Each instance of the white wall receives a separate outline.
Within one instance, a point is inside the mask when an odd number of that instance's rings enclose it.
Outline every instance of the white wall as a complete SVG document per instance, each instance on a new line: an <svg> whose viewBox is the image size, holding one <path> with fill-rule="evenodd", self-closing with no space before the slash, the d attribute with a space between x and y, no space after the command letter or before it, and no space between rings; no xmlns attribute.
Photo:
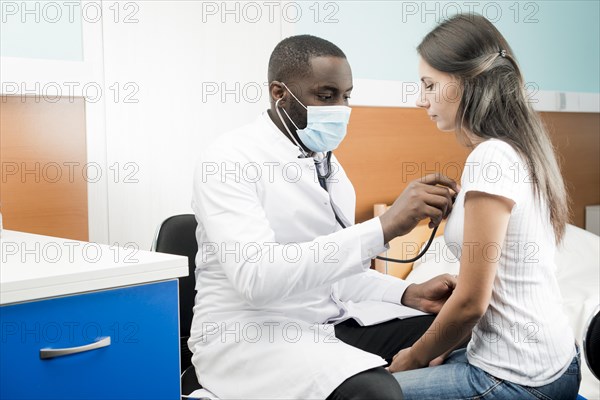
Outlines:
<svg viewBox="0 0 600 400"><path fill-rule="evenodd" d="M217 135L251 120L268 107L266 86L267 62L273 47L291 31L282 18L281 3L255 3L198 1L113 1L51 2L47 0L20 2L0 0L2 13L0 29L4 51L29 46L31 51L20 54L4 52L0 60L0 94L39 96L40 101L55 101L56 97L86 96L86 118L88 162L99 175L88 181L89 241L113 244L132 243L142 249L149 249L156 228L160 221L173 214L190 212L193 169L199 150ZM82 43L82 52L65 52L65 43L53 39L43 53L34 49L31 42L47 42L43 35L56 36L56 31L80 32L82 38L71 38L69 50L75 48L78 42Z"/></svg>
<svg viewBox="0 0 600 400"><path fill-rule="evenodd" d="M249 121L268 106L266 79L268 57L276 43L290 34L307 32L324 36L341 45L350 54L362 54L380 39L379 35L364 44L347 33L365 34L375 30L359 23L368 9L372 15L381 7L385 15L389 3L377 1L377 7L363 8L369 2L305 2L238 2L185 0L83 1L78 7L71 2L27 1L30 10L39 2L39 15L26 14L22 8L14 14L6 14L7 7L22 7L23 2L0 0L3 13L1 29L3 46L7 49L24 46L44 34L44 29L57 28L57 22L46 23L54 14L43 15L47 3L63 5L62 29L73 33L81 27L84 58L71 56L53 60L40 58L34 54L13 56L3 53L0 62L1 92L21 93L22 85L31 93L44 94L46 86L56 84L68 95L67 81L79 83L73 95L94 97L94 91L87 93L81 90L87 82L100 89L102 96L86 103L88 162L100 166L101 178L88 184L88 199L90 240L112 244L132 243L142 249L149 249L157 224L170 215L190 212L193 167L199 150L218 134ZM361 64L370 68L386 62L385 52L380 57L351 60L357 67L353 104L381 106L413 106L414 99L402 96L404 89L401 81L388 81L361 76ZM541 92L538 108L542 110L580 111L599 111L599 93L566 93L562 100L559 92ZM41 21L26 39L14 34L18 21L41 17ZM51 54L64 54L65 44L54 39ZM83 14L78 18L66 19L71 9ZM392 19L383 29L396 29L396 20ZM589 54L591 62L597 62L597 52ZM328 21L333 9L337 22ZM21 85L14 91L14 86L4 86L6 82ZM374 21L383 21L376 15Z"/></svg>
<svg viewBox="0 0 600 400"><path fill-rule="evenodd" d="M221 11L206 7L221 3L189 1L139 1L134 23L115 23L104 18L104 66L106 87L121 88L121 99L109 98L106 104L106 130L108 179L108 229L111 244L133 242L142 249L149 248L156 228L160 221L173 214L190 212L193 168L199 151L216 135L251 120L268 107L267 91L259 92L257 88L265 88L268 58L273 47L281 40L282 30L281 18L265 18L254 24L240 18L237 23L235 13L221 17ZM130 95L133 102L125 102L125 94ZM221 89L231 90L224 96Z"/></svg>
<svg viewBox="0 0 600 400"><path fill-rule="evenodd" d="M352 105L407 107L414 107L420 85L417 68L418 60L416 48L426 34L439 23L460 12L475 12L487 17L506 38L520 63L525 79L530 102L538 111L565 112L600 112L599 73L600 26L598 22L600 7L597 1L540 0L536 1L483 1L346 1L300 2L304 17L295 24L296 33L310 33L332 41L343 49L352 65L355 85L352 95Z"/></svg>

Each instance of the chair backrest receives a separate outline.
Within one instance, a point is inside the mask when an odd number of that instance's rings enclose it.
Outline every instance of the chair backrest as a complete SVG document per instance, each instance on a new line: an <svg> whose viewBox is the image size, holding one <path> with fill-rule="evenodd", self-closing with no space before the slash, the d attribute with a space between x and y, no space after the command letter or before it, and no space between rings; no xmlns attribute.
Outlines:
<svg viewBox="0 0 600 400"><path fill-rule="evenodd" d="M598 306L592 314L589 321L583 336L583 347L585 358L589 368L596 378L600 380L600 306Z"/></svg>
<svg viewBox="0 0 600 400"><path fill-rule="evenodd" d="M163 221L158 228L152 248L153 251L186 256L188 257L189 276L179 278L179 298L180 332L181 371L184 371L187 367L191 365L191 353L187 345L187 339L189 338L193 314L193 310L195 294L195 259L198 249L195 233L197 226L197 222L193 214L183 214L170 217Z"/></svg>

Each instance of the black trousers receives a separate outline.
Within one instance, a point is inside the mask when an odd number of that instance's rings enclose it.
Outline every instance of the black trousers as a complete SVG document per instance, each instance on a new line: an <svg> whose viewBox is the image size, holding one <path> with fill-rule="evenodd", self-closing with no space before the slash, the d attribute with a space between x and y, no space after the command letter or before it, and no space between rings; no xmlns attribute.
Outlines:
<svg viewBox="0 0 600 400"><path fill-rule="evenodd" d="M335 326L336 337L346 343L363 350L380 356L390 363L394 355L403 348L410 347L429 327L436 316L420 316L401 320L397 319L371 326L361 326L354 320L348 320ZM395 378L382 367L379 367L356 374L345 381L328 396L327 400L391 399L402 399L401 389Z"/></svg>

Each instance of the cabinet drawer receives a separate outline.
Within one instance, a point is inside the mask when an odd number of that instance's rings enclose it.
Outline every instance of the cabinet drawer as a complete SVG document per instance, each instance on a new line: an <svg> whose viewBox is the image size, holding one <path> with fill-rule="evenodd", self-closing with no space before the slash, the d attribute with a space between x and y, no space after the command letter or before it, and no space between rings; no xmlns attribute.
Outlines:
<svg viewBox="0 0 600 400"><path fill-rule="evenodd" d="M0 307L0 398L4 400L13 399L180 399L179 377L178 288L176 280L121 288L5 306ZM86 345L103 339L104 344L109 336L111 342L108 346L72 354L42 359L40 349L69 348Z"/></svg>

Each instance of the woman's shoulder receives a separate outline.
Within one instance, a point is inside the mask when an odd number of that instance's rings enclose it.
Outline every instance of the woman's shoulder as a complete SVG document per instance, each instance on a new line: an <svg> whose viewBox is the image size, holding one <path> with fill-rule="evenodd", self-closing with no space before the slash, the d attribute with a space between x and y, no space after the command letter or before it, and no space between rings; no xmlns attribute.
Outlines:
<svg viewBox="0 0 600 400"><path fill-rule="evenodd" d="M468 156L467 162L483 162L510 163L520 162L522 159L516 150L511 144L499 139L491 138L493 139L488 139L478 144Z"/></svg>

